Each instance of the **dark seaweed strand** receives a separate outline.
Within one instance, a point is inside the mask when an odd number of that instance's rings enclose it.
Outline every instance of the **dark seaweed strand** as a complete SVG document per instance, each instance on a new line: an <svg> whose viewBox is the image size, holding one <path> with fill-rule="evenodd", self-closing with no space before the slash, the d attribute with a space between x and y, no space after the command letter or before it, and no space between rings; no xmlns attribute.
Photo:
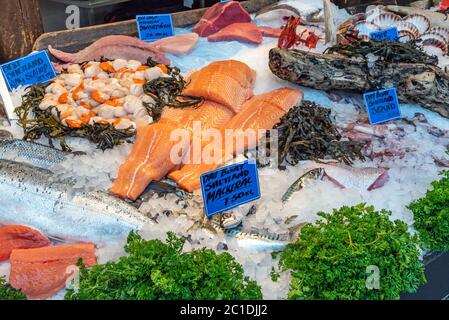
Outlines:
<svg viewBox="0 0 449 320"><path fill-rule="evenodd" d="M24 140L36 140L43 136L48 137L50 145L53 145L52 140L58 139L62 150L70 152L72 151L65 141L65 137L75 137L86 138L90 141L97 144L97 148L104 150L111 148L124 142L133 137L134 133L130 128L122 130L115 129L111 124L99 124L89 125L83 124L81 128L77 129L64 126L59 119L59 113L57 118L50 111L56 107L51 107L44 111L39 108L39 103L43 100L45 93L45 89L49 84L37 84L27 88L27 92L22 99L22 105L14 109L18 117L18 122L24 131Z"/></svg>
<svg viewBox="0 0 449 320"><path fill-rule="evenodd" d="M145 102L144 104L147 110L154 120L158 120L164 107L180 108L189 107L198 107L203 103L204 99L201 97L187 95L183 95L182 92L187 84L180 72L179 68L173 67L168 67L170 77L161 77L148 82L144 86L144 92L153 98L155 102L151 104ZM147 64L152 67L157 64L149 57Z"/></svg>
<svg viewBox="0 0 449 320"><path fill-rule="evenodd" d="M387 65L391 63L419 63L431 65L438 67L438 58L435 56L431 56L420 49L417 45L418 40L406 43L386 41L364 41L360 40L360 41L350 43L347 45L338 44L325 50L325 53L337 53L349 57L359 57L365 59L365 67L367 72L371 90L383 89L383 83L379 83L376 74L382 74ZM371 54L375 56L377 59L371 67L368 64L367 56Z"/></svg>
<svg viewBox="0 0 449 320"><path fill-rule="evenodd" d="M331 115L331 110L319 106L312 101L303 100L301 104L293 108L285 115L281 119L279 123L273 127L278 130L279 165L282 169L284 166L285 162L291 165L296 165L299 161L331 158L346 164L352 164L354 160L359 159L363 160L365 159L361 152L362 146L360 143L351 141L341 141L342 137L337 128L332 122Z"/></svg>

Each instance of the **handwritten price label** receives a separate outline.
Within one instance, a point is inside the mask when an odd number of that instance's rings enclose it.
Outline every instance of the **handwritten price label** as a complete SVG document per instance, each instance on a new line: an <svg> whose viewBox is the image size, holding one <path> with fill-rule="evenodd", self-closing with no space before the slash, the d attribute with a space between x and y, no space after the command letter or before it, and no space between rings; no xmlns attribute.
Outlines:
<svg viewBox="0 0 449 320"><path fill-rule="evenodd" d="M388 121L396 119L401 117L401 112L398 101L396 90L395 88L386 89L370 92L363 95L366 108L367 108L369 119L371 124L377 124Z"/></svg>
<svg viewBox="0 0 449 320"><path fill-rule="evenodd" d="M136 17L138 33L139 33L139 38L144 41L152 41L167 37L174 36L174 31L172 17L170 14L160 14L158 15L137 15Z"/></svg>
<svg viewBox="0 0 449 320"><path fill-rule="evenodd" d="M201 176L201 182L202 192L205 210L208 217L260 198L260 188L257 167L255 161L245 161L245 162L228 166L206 173Z"/></svg>

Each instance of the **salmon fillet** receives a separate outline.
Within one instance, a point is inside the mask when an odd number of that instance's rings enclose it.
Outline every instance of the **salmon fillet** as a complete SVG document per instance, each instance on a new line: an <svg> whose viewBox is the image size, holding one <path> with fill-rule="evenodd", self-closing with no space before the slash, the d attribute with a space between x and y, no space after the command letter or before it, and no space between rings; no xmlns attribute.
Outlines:
<svg viewBox="0 0 449 320"><path fill-rule="evenodd" d="M225 61L220 61L212 63L200 70L194 73L189 77L190 81L183 93L186 95L201 96L208 100L218 103L230 109L235 113L239 112L244 102L253 96L253 92L252 88L255 81L255 71L251 69L244 63L234 60L229 60Z"/></svg>
<svg viewBox="0 0 449 320"><path fill-rule="evenodd" d="M0 261L8 260L12 250L17 249L22 249L37 248L47 246L50 244L50 240L38 231L29 227L21 225L8 225L0 227Z"/></svg>
<svg viewBox="0 0 449 320"><path fill-rule="evenodd" d="M96 263L95 248L94 244L88 243L83 244L65 245L32 249L21 249L13 250L10 257L11 265L11 269L9 281L11 286L23 292L31 299L45 299L52 296L65 287L67 279L73 274L68 267L75 266L78 260L82 259L84 264L88 266L92 266Z"/></svg>
<svg viewBox="0 0 449 320"><path fill-rule="evenodd" d="M175 55L182 55L187 54L193 50L197 43L199 39L198 34L194 33L190 33L188 34L181 34L169 37L163 38L152 43L155 48L163 52L167 53L171 53Z"/></svg>
<svg viewBox="0 0 449 320"><path fill-rule="evenodd" d="M219 146L215 145L211 143L203 147L203 153L214 155L214 163L206 163L196 160L195 162L186 164L179 170L170 173L168 177L190 192L194 191L200 187L200 176L205 173L216 169L228 161L232 160L234 156L241 153L246 149L251 149L256 147L259 142L263 132L257 131L262 129L267 130L271 129L275 124L279 122L282 116L286 113L302 99L303 95L300 91L288 88L281 88L252 98L244 104L241 112L234 117L226 124L226 128L221 130L223 140L219 142ZM236 143L239 139L242 143Z"/></svg>
<svg viewBox="0 0 449 320"><path fill-rule="evenodd" d="M136 200L138 196L142 193L151 181L162 179L169 172L177 168L178 165L182 163L183 159L190 148L192 133L195 125L201 124L202 130L214 127L219 127L225 124L231 119L234 114L224 107L215 103L206 100L199 108L165 109L159 122L143 127L137 129L137 135L135 143L127 161L120 166L118 177L110 191L120 197L126 199ZM185 129L185 131L178 130L179 129ZM188 133L187 137L184 133Z"/></svg>

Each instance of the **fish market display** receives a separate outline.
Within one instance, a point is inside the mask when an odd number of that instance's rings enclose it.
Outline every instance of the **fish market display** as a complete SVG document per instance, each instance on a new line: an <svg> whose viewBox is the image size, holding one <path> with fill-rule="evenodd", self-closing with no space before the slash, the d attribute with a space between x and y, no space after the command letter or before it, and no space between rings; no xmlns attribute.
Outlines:
<svg viewBox="0 0 449 320"><path fill-rule="evenodd" d="M49 239L47 238L38 231L32 228L26 226L18 225L9 225L7 226L0 226L0 261L8 260L10 255L13 250L18 249L26 249L44 247L49 245L50 243Z"/></svg>
<svg viewBox="0 0 449 320"><path fill-rule="evenodd" d="M255 19L262 22L267 23L273 26L279 27L283 26L288 18L292 16L295 17L301 17L304 21L311 22L317 22L322 20L323 3L321 1L307 0L303 0L299 1L280 1L280 2L266 7L257 12Z"/></svg>
<svg viewBox="0 0 449 320"><path fill-rule="evenodd" d="M53 56L62 61L72 63L82 63L86 61L96 60L102 57L111 60L119 59L132 60L136 60L143 64L146 63L149 57L159 63L170 65L170 62L163 52L158 50L154 45L146 42L134 37L119 35L112 35L103 37L84 49L76 53L68 53L55 49L50 45L48 49Z"/></svg>
<svg viewBox="0 0 449 320"><path fill-rule="evenodd" d="M244 101L252 96L252 86L255 80L255 73L244 64L236 61L224 61L213 63L191 75L189 84L183 94L188 95L202 96L206 101L195 110L184 109L179 111L167 109L163 114L160 122L138 129L136 142L128 159L120 168L119 175L110 191L122 198L134 200L139 196L151 181L160 179L176 168L179 163L174 163L172 151L178 142L170 138L175 129L186 129L191 131L195 121L199 122L204 129L215 127L219 128L227 123L235 112L239 112ZM190 147L191 137L187 140L183 139L180 148L176 149L179 153L175 156L181 161Z"/></svg>
<svg viewBox="0 0 449 320"><path fill-rule="evenodd" d="M57 149L46 146L38 143L6 137L0 137L0 160L9 160L19 162L24 162L43 169L48 169L52 166L61 163L65 158L65 153Z"/></svg>
<svg viewBox="0 0 449 320"><path fill-rule="evenodd" d="M212 42L223 41L235 41L233 40L255 44L261 44L263 40L262 32L259 29L254 23L246 22L248 23L234 23L223 28L217 32L209 36L208 37L208 41Z"/></svg>
<svg viewBox="0 0 449 320"><path fill-rule="evenodd" d="M300 190L304 187L305 182L310 179L315 180L320 180L323 178L324 174L324 169L320 168L316 168L308 171L300 177L289 187L282 197L282 202L286 202L290 200L294 193Z"/></svg>
<svg viewBox="0 0 449 320"><path fill-rule="evenodd" d="M208 9L198 23L194 26L193 31L198 34L202 37L207 37L217 32L227 26L234 23L245 22L250 22L251 18L244 8L241 5L238 1L230 1L223 3L221 2L217 3Z"/></svg>
<svg viewBox="0 0 449 320"><path fill-rule="evenodd" d="M290 17L288 20L279 37L278 47L287 49L291 48L293 49L303 44L309 48L315 48L320 37L311 30L301 24L301 18L296 18Z"/></svg>
<svg viewBox="0 0 449 320"><path fill-rule="evenodd" d="M95 245L90 243L82 243L84 244L63 245L31 249L23 249L13 250L10 259L11 264L10 281L11 286L22 291L31 299L45 299L51 297L66 286L67 279L74 274L77 261L81 259L86 266L92 266L96 264Z"/></svg>
<svg viewBox="0 0 449 320"><path fill-rule="evenodd" d="M103 192L78 193L73 190L70 182L53 181L51 172L27 165L5 160L0 160L0 221L4 223L10 223L27 225L38 229L48 235L66 239L76 239L94 241L102 241L126 235L132 230L140 229L144 223L148 223L149 219L132 206ZM22 199L18 203L17 199Z"/></svg>
<svg viewBox="0 0 449 320"><path fill-rule="evenodd" d="M161 51L166 53L170 53L176 55L184 55L190 53L196 45L199 39L198 34L194 33L190 33L186 34L181 34L173 36L160 39L151 43L152 46Z"/></svg>
<svg viewBox="0 0 449 320"><path fill-rule="evenodd" d="M214 170L233 158L247 149L255 148L260 141L261 137L256 137L256 139L249 139L255 130L269 130L279 121L284 114L301 101L303 94L298 90L286 88L282 88L264 94L253 97L244 104L241 111L228 122L222 132L221 138L226 139L225 130L233 129L232 143L222 141L218 141L220 147L222 146L214 156L214 160L212 164L208 164L197 160L190 164L186 164L179 170L170 173L168 177L176 182L183 188L192 192L200 187L200 176L204 173ZM217 140L204 147L204 150L211 150L215 151ZM242 140L243 144L236 143L237 140Z"/></svg>

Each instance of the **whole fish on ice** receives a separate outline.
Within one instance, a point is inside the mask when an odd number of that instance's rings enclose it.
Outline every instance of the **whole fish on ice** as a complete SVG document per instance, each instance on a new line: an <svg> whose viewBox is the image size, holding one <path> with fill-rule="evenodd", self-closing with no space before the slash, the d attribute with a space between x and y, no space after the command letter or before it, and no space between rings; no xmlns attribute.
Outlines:
<svg viewBox="0 0 449 320"><path fill-rule="evenodd" d="M289 1L283 1L263 8L256 14L255 19L262 22L269 24L274 27L280 27L286 23L286 19L292 16L297 17L301 17L302 21L311 22L318 22L323 21L323 5L322 1L306 0L291 0Z"/></svg>
<svg viewBox="0 0 449 320"><path fill-rule="evenodd" d="M387 169L370 167L358 168L342 164L319 164L319 166L324 168L326 177L341 188L351 188L361 190L366 190L370 191L382 187L387 182L389 178Z"/></svg>
<svg viewBox="0 0 449 320"><path fill-rule="evenodd" d="M324 169L322 168L316 168L308 171L297 179L287 190L282 197L282 202L286 202L291 199L294 193L302 189L307 180L321 180L323 177L324 173Z"/></svg>
<svg viewBox="0 0 449 320"><path fill-rule="evenodd" d="M52 180L53 176L50 171L24 164L6 160L0 160L0 224L18 224L27 225L38 229L47 235L64 239L68 239L99 242L127 235L132 230L140 229L146 223L151 220L129 204L108 194L101 192L84 193L74 192L69 183Z"/></svg>
<svg viewBox="0 0 449 320"><path fill-rule="evenodd" d="M43 169L48 169L52 166L60 163L65 160L65 154L64 152L54 148L33 142L7 137L0 136L0 160L9 160L19 162L27 163Z"/></svg>

